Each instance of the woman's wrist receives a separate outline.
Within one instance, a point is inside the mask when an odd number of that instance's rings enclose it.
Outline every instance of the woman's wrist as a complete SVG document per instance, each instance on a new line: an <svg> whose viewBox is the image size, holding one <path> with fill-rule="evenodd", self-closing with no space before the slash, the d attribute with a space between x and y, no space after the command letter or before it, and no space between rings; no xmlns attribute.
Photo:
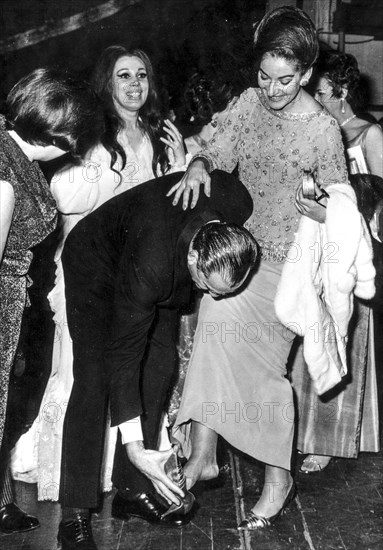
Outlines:
<svg viewBox="0 0 383 550"><path fill-rule="evenodd" d="M190 164L194 163L195 161L199 161L203 162L206 171L210 174L213 170L214 168L210 158L200 153L197 153L191 160Z"/></svg>

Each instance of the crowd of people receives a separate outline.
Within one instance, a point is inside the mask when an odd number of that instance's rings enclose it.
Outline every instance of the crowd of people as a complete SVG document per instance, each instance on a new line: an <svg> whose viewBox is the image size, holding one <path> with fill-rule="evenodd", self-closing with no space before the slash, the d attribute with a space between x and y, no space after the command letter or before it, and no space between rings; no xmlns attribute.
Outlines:
<svg viewBox="0 0 383 550"><path fill-rule="evenodd" d="M96 550L91 527L91 511L99 506L101 492L117 488L112 507L113 517L124 519L132 515L170 528L186 525L195 513L189 491L198 482L218 476L216 451L218 435L239 450L265 464L265 482L260 497L238 527L239 531L266 528L276 521L296 495L294 450L306 455L300 471L309 474L325 469L333 457L357 458L359 451L379 451L379 427L373 323L375 285L379 288L383 214L383 134L380 126L362 118L358 94L360 72L354 56L330 50L321 52L312 20L299 8L282 7L269 12L255 27L253 59L257 85L240 91L214 70L191 74L184 91L182 108L165 115L150 58L142 50L116 45L107 48L96 63L89 85L66 73L44 68L33 71L14 86L7 97L7 117L0 120L1 261L0 268L1 325L0 428L0 531L14 533L38 528L39 520L20 509L15 502L12 475L37 484L39 500L59 500L63 511L58 536L63 549ZM7 436L7 394L28 295L31 249L55 229L58 218L61 231L55 256L56 282L48 297L56 325L50 375L36 420L11 451ZM37 163L66 155L68 162L47 183ZM23 472L23 456L32 457Z"/></svg>

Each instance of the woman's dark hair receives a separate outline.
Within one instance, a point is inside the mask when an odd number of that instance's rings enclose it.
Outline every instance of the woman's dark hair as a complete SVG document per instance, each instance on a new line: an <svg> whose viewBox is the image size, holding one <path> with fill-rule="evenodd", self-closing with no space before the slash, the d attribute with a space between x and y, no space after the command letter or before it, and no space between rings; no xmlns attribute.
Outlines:
<svg viewBox="0 0 383 550"><path fill-rule="evenodd" d="M186 85L184 93L184 100L185 108L189 116L189 119L193 121L196 126L203 126L211 122L213 115L218 112L225 110L228 104L233 97L232 87L228 84L221 82L212 75L201 73L195 73L189 79Z"/></svg>
<svg viewBox="0 0 383 550"><path fill-rule="evenodd" d="M359 107L362 102L361 94L359 89L360 79L360 73L357 61L353 55L345 53L329 50L321 52L317 66L317 74L326 78L331 82L333 96L336 98L341 98L343 93L343 88L347 88L347 100L353 109Z"/></svg>
<svg viewBox="0 0 383 550"><path fill-rule="evenodd" d="M153 68L149 58L146 53L139 49L130 50L120 45L114 45L105 49L97 63L93 73L92 82L104 107L105 129L101 142L111 155L111 169L119 175L119 171L114 168L118 154L122 160L122 169L126 164L126 155L124 150L117 140L118 133L125 126L116 109L113 98L113 71L116 63L122 56L137 57L144 63L147 73L149 88L147 100L140 110L138 123L145 134L147 134L152 144L154 153L152 163L153 174L159 176L157 167L159 163L163 175L169 166L164 144L158 139L162 136L163 118L160 112L159 99L154 78Z"/></svg>
<svg viewBox="0 0 383 550"><path fill-rule="evenodd" d="M224 281L231 287L235 286L243 280L248 270L254 268L257 258L257 244L254 238L247 229L234 223L214 222L203 225L199 230L193 240L193 249L198 252L197 269L203 273L205 277L209 277L213 273L219 273Z"/></svg>
<svg viewBox="0 0 383 550"><path fill-rule="evenodd" d="M256 28L254 39L256 68L258 69L264 55L271 54L272 56L281 57L288 62L296 64L299 71L303 74L314 65L319 53L319 46L316 29L313 23L307 14L300 9L289 6L282 6L272 11L265 15Z"/></svg>
<svg viewBox="0 0 383 550"><path fill-rule="evenodd" d="M98 99L92 88L86 83L77 79L61 69L39 68L24 77L12 88L7 97L6 104L8 122L13 130L26 142L36 145L55 145L77 156L82 156L98 141L103 130L102 114Z"/></svg>
<svg viewBox="0 0 383 550"><path fill-rule="evenodd" d="M354 190L356 195L358 207L359 210L365 218L368 223L371 220L378 202L383 200L383 179L377 175L367 174L350 174L349 177L350 183Z"/></svg>

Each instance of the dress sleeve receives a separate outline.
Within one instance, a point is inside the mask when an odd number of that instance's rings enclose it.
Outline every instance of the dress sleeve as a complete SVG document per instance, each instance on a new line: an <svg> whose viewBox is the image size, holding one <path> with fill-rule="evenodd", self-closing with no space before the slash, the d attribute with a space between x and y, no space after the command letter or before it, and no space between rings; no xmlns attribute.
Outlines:
<svg viewBox="0 0 383 550"><path fill-rule="evenodd" d="M316 151L317 156L315 169L318 183L322 188L332 184L343 183L348 183L348 175L344 147L339 127L336 121L331 117L327 116L322 119L321 126L317 132L317 144L314 148Z"/></svg>
<svg viewBox="0 0 383 550"><path fill-rule="evenodd" d="M102 173L102 165L93 160L88 160L79 165L73 165L65 167L54 175L51 184L51 190L57 204L57 208L59 212L66 215L77 214L86 214L91 212L97 203L99 196L99 183Z"/></svg>
<svg viewBox="0 0 383 550"><path fill-rule="evenodd" d="M229 111L226 117L211 140L206 147L196 154L194 158L201 157L207 160L211 171L215 169L220 169L229 173L233 171L238 162L238 152L237 147L244 130L245 124L245 118L250 118L251 114L244 115L245 111L249 108L250 104L242 94Z"/></svg>

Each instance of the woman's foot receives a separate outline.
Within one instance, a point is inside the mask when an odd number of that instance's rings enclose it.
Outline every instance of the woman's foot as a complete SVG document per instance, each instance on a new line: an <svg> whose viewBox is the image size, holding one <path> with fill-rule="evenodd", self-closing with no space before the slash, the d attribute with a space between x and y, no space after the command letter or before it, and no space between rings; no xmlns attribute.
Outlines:
<svg viewBox="0 0 383 550"><path fill-rule="evenodd" d="M332 458L331 456L319 455L313 455L311 454L306 457L303 462L300 469L301 472L307 474L312 473L319 472L326 468L330 462Z"/></svg>
<svg viewBox="0 0 383 550"><path fill-rule="evenodd" d="M290 487L275 487L270 490L265 486L260 499L244 520L239 524L238 529L241 530L256 530L261 528L270 527L285 511L288 506L295 497L296 493L296 485L292 479ZM269 493L268 497L265 495Z"/></svg>
<svg viewBox="0 0 383 550"><path fill-rule="evenodd" d="M283 506L290 491L294 483L292 477L287 484L265 483L262 493L260 498L251 511L254 515L268 518L273 516L279 512Z"/></svg>
<svg viewBox="0 0 383 550"><path fill-rule="evenodd" d="M186 480L186 485L188 490L195 485L196 481L205 481L217 478L219 473L219 469L216 463L201 459L197 459L191 458L185 465L183 469Z"/></svg>

